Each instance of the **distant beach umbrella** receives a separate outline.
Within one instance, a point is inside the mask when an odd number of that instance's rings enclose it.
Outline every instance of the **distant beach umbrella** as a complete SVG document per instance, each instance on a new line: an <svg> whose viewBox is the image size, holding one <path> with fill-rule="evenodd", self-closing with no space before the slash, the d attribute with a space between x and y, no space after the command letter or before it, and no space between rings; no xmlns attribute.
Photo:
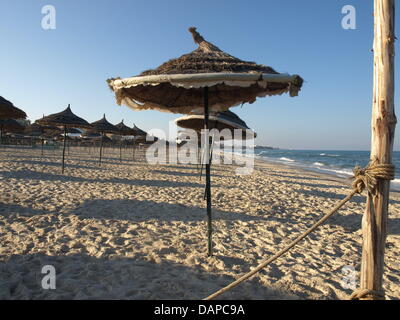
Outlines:
<svg viewBox="0 0 400 320"><path fill-rule="evenodd" d="M69 105L64 111L46 116L40 119L36 120L36 123L46 126L61 126L67 128L81 128L85 129L86 128L90 129L91 127L89 123L85 120L79 117L73 113Z"/></svg>
<svg viewBox="0 0 400 320"><path fill-rule="evenodd" d="M24 130L26 128L17 121L13 119L0 119L0 127L3 132L3 130L6 132L14 132L12 133L23 132Z"/></svg>
<svg viewBox="0 0 400 320"><path fill-rule="evenodd" d="M0 119L26 119L27 115L24 111L14 106L13 103L0 96Z"/></svg>
<svg viewBox="0 0 400 320"><path fill-rule="evenodd" d="M99 165L101 165L102 159L102 152L104 139L104 135L107 133L117 134L119 133L119 129L115 126L106 120L105 114L104 114L102 119L99 120L92 123L91 122L91 126L92 130L97 132L101 134L101 140L99 156Z"/></svg>
<svg viewBox="0 0 400 320"><path fill-rule="evenodd" d="M59 128L59 127L51 125L41 125L35 122L25 127L24 134L30 136L40 136L46 133L53 132L57 132L61 133L62 129Z"/></svg>
<svg viewBox="0 0 400 320"><path fill-rule="evenodd" d="M0 142L2 145L3 141L3 136L4 132L16 133L20 133L24 131L25 127L22 125L17 121L13 119L0 119Z"/></svg>
<svg viewBox="0 0 400 320"><path fill-rule="evenodd" d="M114 78L107 80L109 87L114 91L117 103L126 105L137 110L157 110L167 112L187 114L204 113L204 125L206 137L205 141L208 141L209 111L226 111L231 107L246 103L254 103L258 97L264 97L270 95L279 95L287 92L292 96L296 96L302 87L303 80L299 75L280 74L270 67L238 59L224 52L201 36L194 27L189 28L194 40L199 46L196 50L179 58L170 60L153 70L144 71L138 76L124 79ZM209 160L206 160L206 184L208 228L208 254L212 256L212 244L211 237L212 231L210 165Z"/></svg>
<svg viewBox="0 0 400 320"><path fill-rule="evenodd" d="M37 136L41 136L44 132L44 126L42 126L36 123L32 123L34 124L31 124L26 127L25 126L24 134L28 136L32 136L36 137Z"/></svg>
<svg viewBox="0 0 400 320"><path fill-rule="evenodd" d="M248 127L246 123L234 113L228 110L223 112L211 113L209 116L209 122L208 129L216 129L219 131L225 130L229 130L231 137L229 140L233 140L237 136L237 132L235 136L235 130L241 130L240 139L250 139L256 137L256 133ZM183 116L175 120L176 125L182 128L187 129L192 129L200 134L201 130L204 129L204 118L205 118L203 114L192 114ZM200 159L201 165L200 176L202 175L203 163ZM212 158L212 149L209 155L211 164ZM201 142L199 138L198 144L201 149ZM214 145L214 141L210 141L211 147ZM198 154L198 160L202 157ZM223 136L225 142L227 137Z"/></svg>
<svg viewBox="0 0 400 320"><path fill-rule="evenodd" d="M114 126L119 129L118 134L118 135L125 136L131 135L135 135L136 131L136 130L125 125L123 121L125 120L122 120L121 122Z"/></svg>
<svg viewBox="0 0 400 320"><path fill-rule="evenodd" d="M241 138L244 139L256 137L256 133L248 127L246 123L234 113L228 110L223 112L211 113L209 116L209 129L216 129L220 131L227 129L232 133L232 140L234 137L234 130L242 130ZM192 129L200 133L204 126L204 114L190 115L186 115L176 119L175 121L176 125L182 128L188 129ZM248 137L246 134L246 130L249 130L250 135Z"/></svg>
<svg viewBox="0 0 400 320"><path fill-rule="evenodd" d="M85 120L75 115L72 111L69 104L67 109L59 113L49 115L42 118L35 122L39 124L45 126L63 126L64 130L64 138L62 158L62 173L64 173L65 156L65 152L67 136L67 128L90 128L90 124Z"/></svg>
<svg viewBox="0 0 400 320"><path fill-rule="evenodd" d="M148 133L143 130L139 128L134 124L133 128L132 129L134 133L133 135L138 137L144 137L144 139L146 138L147 134Z"/></svg>
<svg viewBox="0 0 400 320"><path fill-rule="evenodd" d="M118 135L120 135L121 136L120 143L120 161L122 161L122 149L123 141L122 136L130 136L134 136L135 132L135 130L129 127L124 124L123 119L119 124L115 125L118 129L119 131Z"/></svg>
<svg viewBox="0 0 400 320"><path fill-rule="evenodd" d="M146 142L147 132L139 128L134 124L132 129L133 131L134 138L133 139L134 144L133 142L132 154L133 160L135 159L135 155L136 145L143 144L147 143Z"/></svg>

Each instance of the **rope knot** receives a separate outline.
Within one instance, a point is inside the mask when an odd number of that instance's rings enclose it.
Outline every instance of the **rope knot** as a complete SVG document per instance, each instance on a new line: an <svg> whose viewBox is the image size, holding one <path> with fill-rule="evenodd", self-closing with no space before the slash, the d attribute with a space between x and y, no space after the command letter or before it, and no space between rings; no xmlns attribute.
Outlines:
<svg viewBox="0 0 400 320"><path fill-rule="evenodd" d="M352 177L354 180L352 184L352 188L356 190L360 195L365 188L370 194L375 194L377 185L379 179L386 180L393 180L395 177L395 166L392 164L379 164L376 160L372 160L364 169L357 166L353 169L354 176Z"/></svg>
<svg viewBox="0 0 400 320"><path fill-rule="evenodd" d="M370 300L385 300L385 292L382 290L361 289L360 289L358 289L354 291L349 298L349 300L359 300L363 299Z"/></svg>

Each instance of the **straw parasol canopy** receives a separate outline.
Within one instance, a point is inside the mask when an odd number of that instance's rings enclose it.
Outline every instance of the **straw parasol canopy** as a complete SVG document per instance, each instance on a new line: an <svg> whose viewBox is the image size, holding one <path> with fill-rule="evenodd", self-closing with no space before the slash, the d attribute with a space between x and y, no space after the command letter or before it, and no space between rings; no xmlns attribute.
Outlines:
<svg viewBox="0 0 400 320"><path fill-rule="evenodd" d="M115 126L106 120L105 114L104 114L102 119L101 119L90 124L93 131L104 133L112 133L117 134L119 133L119 129Z"/></svg>
<svg viewBox="0 0 400 320"><path fill-rule="evenodd" d="M79 117L73 113L70 107L70 105L68 105L68 106L64 111L44 117L36 121L38 124L46 126L46 125L61 126L79 128L90 128L90 124L85 120Z"/></svg>
<svg viewBox="0 0 400 320"><path fill-rule="evenodd" d="M99 120L92 123L91 124L92 130L101 133L101 141L99 153L99 165L101 165L102 160L102 156L103 142L108 142L105 140L109 138L105 137L105 133L119 134L119 129L115 126L106 120L105 114L104 114L102 119Z"/></svg>
<svg viewBox="0 0 400 320"><path fill-rule="evenodd" d="M29 136L41 136L44 132L44 126L42 126L36 123L33 123L25 128L24 133Z"/></svg>
<svg viewBox="0 0 400 320"><path fill-rule="evenodd" d="M27 115L24 111L14 106L13 103L0 96L0 119L11 119L9 118L16 119L26 119Z"/></svg>
<svg viewBox="0 0 400 320"><path fill-rule="evenodd" d="M52 133L56 132L59 134L61 134L61 130L59 127L55 126L44 126L39 124L35 122L35 123L32 124L26 127L25 128L24 133L29 136L41 136L47 133Z"/></svg>
<svg viewBox="0 0 400 320"><path fill-rule="evenodd" d="M23 132L24 130L26 128L17 121L13 119L0 119L0 127L1 131L10 132Z"/></svg>
<svg viewBox="0 0 400 320"><path fill-rule="evenodd" d="M132 129L134 133L134 136L142 136L146 137L147 136L147 132L146 132L139 128L134 124L134 125Z"/></svg>
<svg viewBox="0 0 400 320"><path fill-rule="evenodd" d="M90 124L85 120L75 115L72 111L69 104L68 106L64 111L44 117L36 121L38 124L46 126L64 126L64 133L62 157L62 173L64 173L65 161L65 152L67 137L67 128L73 127L76 128L90 128Z"/></svg>
<svg viewBox="0 0 400 320"><path fill-rule="evenodd" d="M147 132L146 132L139 128L134 124L134 125L132 129L134 132L134 139L135 143L142 143L146 142Z"/></svg>
<svg viewBox="0 0 400 320"><path fill-rule="evenodd" d="M216 129L220 131L226 129L230 130L232 133L232 137L234 137L234 130L238 129L242 130L242 138L247 139L246 130L250 130L253 134L251 137L256 137L256 133L248 127L246 123L234 113L228 110L229 111L219 112L209 115L209 129ZM176 125L182 128L195 130L200 133L204 126L204 115L186 115L175 120Z"/></svg>
<svg viewBox="0 0 400 320"><path fill-rule="evenodd" d="M167 112L189 114L203 105L203 87L209 87L209 105L210 111L226 111L231 107L245 103L254 103L257 97L264 97L270 95L279 95L287 92L292 96L296 96L302 86L303 80L299 75L280 74L270 67L252 62L244 61L227 54L211 43L207 41L197 32L195 26L188 29L192 34L194 40L198 45L197 49L176 59L172 59L155 69L142 72L139 76L124 79L118 78L112 78L107 80L109 87L115 92L116 100L119 105L123 104L137 110L153 109Z"/></svg>
<svg viewBox="0 0 400 320"><path fill-rule="evenodd" d="M135 135L135 129L133 129L125 125L122 120L121 122L114 126L117 127L119 131L118 134L121 135L127 135L125 136L131 135Z"/></svg>

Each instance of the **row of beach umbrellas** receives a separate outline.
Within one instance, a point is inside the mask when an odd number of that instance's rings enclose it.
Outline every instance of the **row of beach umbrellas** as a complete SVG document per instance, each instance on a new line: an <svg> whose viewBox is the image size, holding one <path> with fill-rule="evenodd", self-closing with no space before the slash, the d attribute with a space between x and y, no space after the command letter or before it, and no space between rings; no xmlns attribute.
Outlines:
<svg viewBox="0 0 400 320"><path fill-rule="evenodd" d="M62 173L64 173L65 163L65 153L68 129L77 128L90 130L91 132L100 133L101 137L99 156L99 164L101 166L103 149L103 143L105 134L130 135L141 136L144 140L147 134L135 126L131 129L123 123L123 119L119 124L115 125L111 124L106 118L104 114L100 120L90 123L74 114L69 105L64 111L46 116L36 121L37 124L44 126L59 126L64 128L64 139L62 157Z"/></svg>
<svg viewBox="0 0 400 320"><path fill-rule="evenodd" d="M215 128L220 130L225 129L231 130L240 129L244 132L249 128L245 122L228 109L246 103L253 104L257 98L288 93L292 97L297 96L303 84L303 80L300 76L283 73L279 73L269 66L241 60L223 51L213 44L205 40L197 31L195 27L190 27L189 31L198 47L193 51L178 58L172 59L164 63L155 69L144 71L137 76L123 79L119 78L112 78L107 80L109 88L114 92L117 105L125 105L135 110L156 110L164 112L184 114L184 116L177 119L176 124L183 128L196 130L206 143L204 152L205 156L206 180L205 191L207 207L207 247L208 255L212 256L212 223L210 137L208 130ZM132 135L133 130L122 123L115 126L108 122L105 117L90 124L86 121L73 114L69 106L62 112L48 116L36 121L37 124L45 126L62 126L64 130L64 140L62 169L64 173L65 144L67 129L72 128L92 129L100 133L102 137L107 133ZM1 97L0 105L6 104L9 114L3 118L3 110L0 110L0 119L18 118L26 119L26 114ZM99 163L101 164L102 148L102 143L100 147ZM243 133L242 137L248 137Z"/></svg>
<svg viewBox="0 0 400 320"><path fill-rule="evenodd" d="M40 137L42 141L42 154L43 152L43 138L59 136L62 131L64 133L62 159L62 173L64 173L65 165L65 155L67 136L68 133L81 133L76 128L88 130L85 134L88 137L99 134L101 139L99 159L99 165L101 165L102 157L103 142L105 138L105 134L113 134L123 136L135 136L136 142L145 142L147 133L139 128L135 125L131 128L125 125L122 120L119 124L114 125L107 121L105 114L101 120L90 123L76 115L71 110L70 105L63 111L43 117L32 124L26 127L19 123L16 119L26 119L26 113L22 110L16 107L9 101L0 96L0 134L2 135L4 131L19 132L24 133L32 137ZM121 158L122 140L121 138L120 151ZM0 141L2 140L2 136L0 136Z"/></svg>

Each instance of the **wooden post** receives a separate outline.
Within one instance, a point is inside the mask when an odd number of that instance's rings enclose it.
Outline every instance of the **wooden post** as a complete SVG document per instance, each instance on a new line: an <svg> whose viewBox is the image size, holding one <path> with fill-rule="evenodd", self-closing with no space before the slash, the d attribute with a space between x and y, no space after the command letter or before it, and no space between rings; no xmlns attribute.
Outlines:
<svg viewBox="0 0 400 320"><path fill-rule="evenodd" d="M395 0L374 0L374 79L373 98L372 119L371 160L376 160L381 164L390 164L392 160L392 155L395 127L397 122L394 110L394 44ZM360 289L372 290L382 292L382 283L384 267L384 252L387 233L388 207L390 181L380 180L378 182L376 195L368 194L366 208L362 222L363 240ZM372 294L360 299L379 299L377 295Z"/></svg>

